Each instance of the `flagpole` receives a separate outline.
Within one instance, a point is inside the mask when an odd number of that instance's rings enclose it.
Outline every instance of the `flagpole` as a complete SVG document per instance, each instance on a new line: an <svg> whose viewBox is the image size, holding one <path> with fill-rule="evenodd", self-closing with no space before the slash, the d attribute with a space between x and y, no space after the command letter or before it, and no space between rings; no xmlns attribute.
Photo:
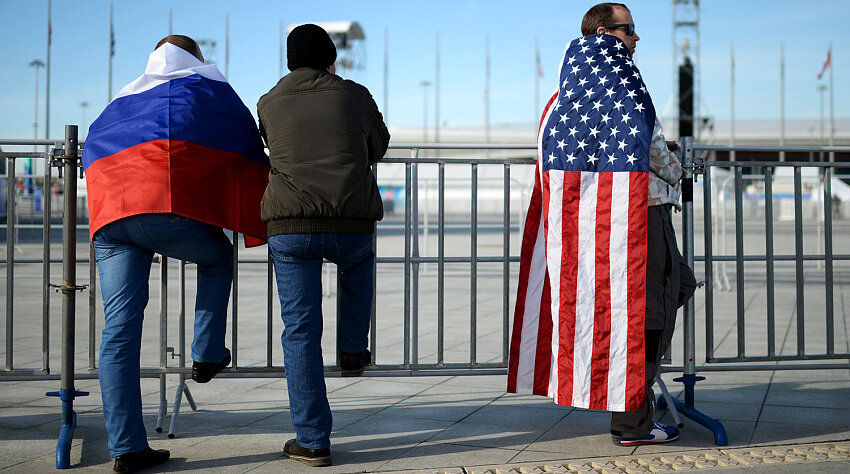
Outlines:
<svg viewBox="0 0 850 474"><path fill-rule="evenodd" d="M539 46L539 41L537 36L535 36L535 68L534 75L535 79L534 86L534 119L532 123L536 132L540 113L539 106L539 83L540 69Z"/></svg>
<svg viewBox="0 0 850 474"><path fill-rule="evenodd" d="M730 144L734 147L736 143L735 140L735 101L734 97L735 79L734 43L735 42L730 42ZM735 157L736 155L733 149L730 153L730 161L735 161Z"/></svg>
<svg viewBox="0 0 850 474"><path fill-rule="evenodd" d="M389 126L388 113L388 31L385 26L384 37L384 89L383 93L384 97L383 100L384 104L384 120L386 125Z"/></svg>
<svg viewBox="0 0 850 474"><path fill-rule="evenodd" d="M489 105L489 95L490 73L490 59L489 38L488 34L485 39L485 78L484 101L484 115L485 137L485 143L490 143L490 128Z"/></svg>
<svg viewBox="0 0 850 474"><path fill-rule="evenodd" d="M284 47L283 36L284 38L283 31L283 21L281 18L279 21L279 71L278 78L283 77L283 55Z"/></svg>
<svg viewBox="0 0 850 474"><path fill-rule="evenodd" d="M440 47L439 31L436 34L436 52L435 75L435 143L439 143L440 113L439 105L440 103Z"/></svg>
<svg viewBox="0 0 850 474"><path fill-rule="evenodd" d="M785 146L785 72L784 49L784 42L780 42L780 47L780 138L779 143L781 148ZM780 162L785 162L785 152L780 150L779 157Z"/></svg>
<svg viewBox="0 0 850 474"><path fill-rule="evenodd" d="M108 82L107 103L111 102L112 94L112 77L113 67L114 45L114 38L113 15L113 4L114 3L110 2L109 15L109 22L110 26L109 39L110 44L109 48L108 69Z"/></svg>
<svg viewBox="0 0 850 474"><path fill-rule="evenodd" d="M51 18L51 0L48 0L47 7L47 40L46 63L46 85L45 102L46 100L45 109L45 139L49 139L50 131L49 127L50 123L50 78L51 56L52 31Z"/></svg>
<svg viewBox="0 0 850 474"><path fill-rule="evenodd" d="M829 145L834 147L834 88L833 75L834 65L832 64L831 55L832 43L830 42L828 53L830 62L829 67L829 111L830 115L829 120ZM835 155L834 152L830 152L829 157L829 162L834 162Z"/></svg>

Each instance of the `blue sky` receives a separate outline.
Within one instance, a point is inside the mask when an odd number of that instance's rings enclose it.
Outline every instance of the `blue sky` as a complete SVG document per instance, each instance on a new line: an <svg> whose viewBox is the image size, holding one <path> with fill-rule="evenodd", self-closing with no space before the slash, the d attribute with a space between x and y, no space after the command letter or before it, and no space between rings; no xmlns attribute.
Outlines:
<svg viewBox="0 0 850 474"><path fill-rule="evenodd" d="M172 8L173 32L217 41L217 50L207 52L224 72L225 15L229 15L230 48L229 81L254 114L257 100L278 80L279 24L352 20L361 23L367 37L359 52L365 67L345 75L368 86L382 111L387 110L390 127L419 127L423 120L423 80L434 82L437 33L440 39L440 117L447 126L481 126L484 120L485 40L489 36L491 73L490 86L490 123L530 123L534 120L535 41L537 37L544 76L540 81L540 105L555 86L555 75L566 43L579 35L580 18L595 1L561 0L557 1L441 0L423 2L374 0L348 1L314 0L266 1L182 0L114 1L115 52L113 70L113 94L143 72L148 55L158 40L168 33L168 11ZM846 111L850 102L850 10L844 0L783 1L753 0L703 0L700 15L702 110L721 122L730 118L730 43L734 41L736 66L735 113L738 120L779 119L779 44L784 41L786 68L786 118L818 118L819 100L816 76L832 41L836 119L850 117ZM81 102L89 102L85 119L88 125L107 104L109 0L52 0L53 44L51 52L50 137L62 136L64 123L82 123ZM0 92L0 138L32 138L36 71L27 65L34 59L46 60L47 0L0 0L0 15L5 21L0 33ZM658 110L663 110L672 99L672 1L642 0L630 4L639 36L635 58ZM39 138L44 136L45 70L39 70ZM384 33L388 38L389 71L388 108L384 103ZM429 89L428 115L431 126L434 120L433 87Z"/></svg>

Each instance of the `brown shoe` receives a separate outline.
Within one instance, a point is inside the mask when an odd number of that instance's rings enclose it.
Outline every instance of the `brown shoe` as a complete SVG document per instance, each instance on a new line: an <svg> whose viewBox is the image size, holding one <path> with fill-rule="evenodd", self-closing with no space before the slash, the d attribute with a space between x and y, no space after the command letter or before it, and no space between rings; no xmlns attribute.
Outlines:
<svg viewBox="0 0 850 474"><path fill-rule="evenodd" d="M329 448L319 449L311 449L300 446L294 438L285 443L283 454L290 459L296 460L312 467L331 466L331 457Z"/></svg>

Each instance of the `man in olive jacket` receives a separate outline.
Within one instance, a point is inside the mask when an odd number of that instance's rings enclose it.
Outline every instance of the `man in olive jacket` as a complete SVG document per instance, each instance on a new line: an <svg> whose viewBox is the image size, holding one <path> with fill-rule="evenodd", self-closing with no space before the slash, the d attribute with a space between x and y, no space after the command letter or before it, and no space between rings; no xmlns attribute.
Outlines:
<svg viewBox="0 0 850 474"><path fill-rule="evenodd" d="M322 327L321 271L323 258L335 263L341 272L339 287L339 322L337 330L337 346L342 376L358 376L371 361L367 338L374 283L373 264L373 241L376 222L383 217L383 206L371 167L385 155L390 136L372 96L365 87L335 75L336 48L328 34L318 25L306 24L295 28L287 38L288 74L258 102L260 130L270 149L271 169L268 186L263 198L261 215L268 228L269 251L274 263L284 328L282 339L292 422L297 438L286 442L283 454L312 466L330 465L330 436L332 419L325 388L321 345Z"/></svg>

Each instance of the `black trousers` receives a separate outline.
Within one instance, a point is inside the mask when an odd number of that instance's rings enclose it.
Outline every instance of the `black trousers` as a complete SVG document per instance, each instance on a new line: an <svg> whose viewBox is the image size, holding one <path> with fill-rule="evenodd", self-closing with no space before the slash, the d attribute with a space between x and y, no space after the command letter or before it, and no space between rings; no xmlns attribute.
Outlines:
<svg viewBox="0 0 850 474"><path fill-rule="evenodd" d="M645 336L645 398L643 406L638 411L628 412L612 412L611 433L616 436L633 437L644 437L651 431L655 412L655 395L652 387L660 369L660 361L670 345L675 327L677 310L681 306L693 295L696 285L694 274L684 261L677 247L675 232L672 224L670 204L648 207L647 250L647 266Z"/></svg>

